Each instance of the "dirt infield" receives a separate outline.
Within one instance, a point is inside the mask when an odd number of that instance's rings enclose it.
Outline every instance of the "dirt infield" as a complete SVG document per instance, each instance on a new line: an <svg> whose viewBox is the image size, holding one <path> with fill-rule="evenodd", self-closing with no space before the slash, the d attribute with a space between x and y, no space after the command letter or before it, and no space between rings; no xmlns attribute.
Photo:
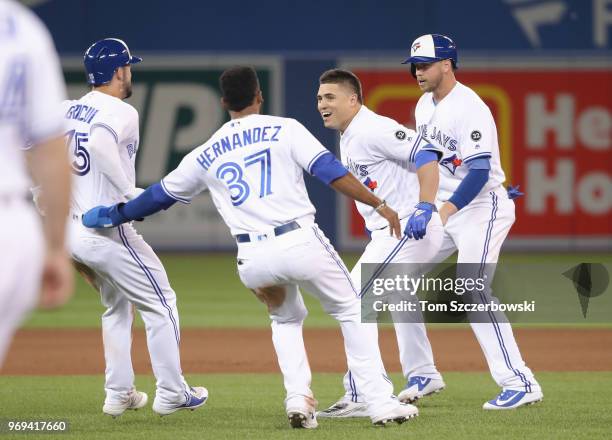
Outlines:
<svg viewBox="0 0 612 440"><path fill-rule="evenodd" d="M100 330L93 329L77 330L21 330L16 336L1 374L14 375L49 375L104 374L104 362ZM184 373L278 372L269 329L241 330L187 329L182 332L181 351ZM565 330L537 329L516 329L515 333L524 356L529 366L536 371L612 371L612 329ZM487 370L484 358L470 329L432 329L429 333L438 367L442 371L478 371ZM305 330L305 340L312 369L317 372L342 372L346 368L340 331L335 329ZM133 362L136 373L146 374L151 373L144 332L140 330L134 330ZM394 332L390 329L383 329L380 334L381 348L388 370L393 372L400 371Z"/></svg>

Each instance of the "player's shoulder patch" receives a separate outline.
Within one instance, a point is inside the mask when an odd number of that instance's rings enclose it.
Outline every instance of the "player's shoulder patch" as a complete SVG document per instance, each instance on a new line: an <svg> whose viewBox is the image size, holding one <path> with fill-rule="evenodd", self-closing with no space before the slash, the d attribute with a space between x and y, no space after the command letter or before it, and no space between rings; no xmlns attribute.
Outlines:
<svg viewBox="0 0 612 440"><path fill-rule="evenodd" d="M407 135L405 131L403 130L398 130L396 131L395 132L395 137L399 140L405 140L407 137Z"/></svg>
<svg viewBox="0 0 612 440"><path fill-rule="evenodd" d="M476 142L480 140L482 137L482 136L481 132L477 130L473 130L470 135L471 139Z"/></svg>

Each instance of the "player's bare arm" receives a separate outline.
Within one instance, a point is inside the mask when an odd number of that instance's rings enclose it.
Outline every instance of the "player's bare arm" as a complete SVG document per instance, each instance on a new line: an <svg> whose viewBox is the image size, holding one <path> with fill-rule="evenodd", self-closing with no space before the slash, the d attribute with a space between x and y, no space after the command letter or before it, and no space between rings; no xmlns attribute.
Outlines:
<svg viewBox="0 0 612 440"><path fill-rule="evenodd" d="M386 205L386 203L380 199L371 192L351 174L348 173L337 179L330 184L334 189L358 201L366 204L376 209L376 212L386 219L389 223L390 230L390 234L399 239L401 236L401 228L398 215L393 209Z"/></svg>
<svg viewBox="0 0 612 440"><path fill-rule="evenodd" d="M438 164L436 161L432 161L417 169L417 174L419 182L419 200L423 202L434 203L436 198L439 182L439 173Z"/></svg>
<svg viewBox="0 0 612 440"><path fill-rule="evenodd" d="M447 201L442 206L439 211L440 216L442 221L442 224L445 225L450 217L455 214L458 210L456 206L451 202Z"/></svg>
<svg viewBox="0 0 612 440"><path fill-rule="evenodd" d="M68 213L70 194L70 171L68 162L65 153L64 137L57 137L41 143L29 151L28 166L33 179L45 189L45 208L46 214L43 220L44 232L47 245L47 254L43 274L40 305L45 308L58 307L65 303L70 297L73 291L73 281L69 258L64 245L65 241L65 224Z"/></svg>

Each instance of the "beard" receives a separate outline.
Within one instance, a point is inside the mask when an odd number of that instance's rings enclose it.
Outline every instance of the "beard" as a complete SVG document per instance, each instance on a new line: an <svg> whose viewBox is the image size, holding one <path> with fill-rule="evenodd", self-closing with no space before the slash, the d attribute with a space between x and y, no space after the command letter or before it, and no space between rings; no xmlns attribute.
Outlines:
<svg viewBox="0 0 612 440"><path fill-rule="evenodd" d="M132 84L131 81L124 83L124 91L125 91L123 100L124 99L127 99L131 97L133 92L132 88Z"/></svg>

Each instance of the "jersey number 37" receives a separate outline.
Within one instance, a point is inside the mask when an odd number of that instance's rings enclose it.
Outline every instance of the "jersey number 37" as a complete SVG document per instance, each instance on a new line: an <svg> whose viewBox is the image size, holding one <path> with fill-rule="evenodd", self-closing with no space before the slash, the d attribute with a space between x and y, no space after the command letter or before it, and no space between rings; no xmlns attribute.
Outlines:
<svg viewBox="0 0 612 440"><path fill-rule="evenodd" d="M249 185L244 179L244 174L243 169L237 162L226 162L217 169L216 177L224 181L227 185L230 191L230 197L233 205L238 206L245 202L249 196L251 192ZM270 149L267 148L244 158L244 166L247 167L260 164L260 186L259 197L262 198L268 195L272 194L271 185L271 158Z"/></svg>

